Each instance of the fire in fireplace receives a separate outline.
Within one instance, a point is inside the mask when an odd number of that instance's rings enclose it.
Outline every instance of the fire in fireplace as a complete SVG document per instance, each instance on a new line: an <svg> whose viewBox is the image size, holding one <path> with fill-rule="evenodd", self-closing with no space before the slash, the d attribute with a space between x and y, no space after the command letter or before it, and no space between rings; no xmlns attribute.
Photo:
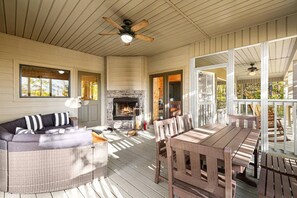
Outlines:
<svg viewBox="0 0 297 198"><path fill-rule="evenodd" d="M114 98L113 101L113 119L116 120L132 120L133 116L133 109L138 106L138 98L120 97L122 98Z"/></svg>

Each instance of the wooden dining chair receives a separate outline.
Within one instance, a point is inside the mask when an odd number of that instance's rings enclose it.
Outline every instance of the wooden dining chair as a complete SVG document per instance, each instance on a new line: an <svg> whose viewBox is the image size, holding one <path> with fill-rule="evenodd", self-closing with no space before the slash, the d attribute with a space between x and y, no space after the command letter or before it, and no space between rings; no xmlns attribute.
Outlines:
<svg viewBox="0 0 297 198"><path fill-rule="evenodd" d="M228 115L229 119L229 125L243 128L258 129L259 131L259 123L258 118L257 116L241 115ZM256 147L254 151L254 162L250 164L254 166L254 177L257 178L258 174L258 155L259 148L258 150L259 144L259 139L256 146Z"/></svg>
<svg viewBox="0 0 297 198"><path fill-rule="evenodd" d="M258 118L257 116L237 115L228 115L229 119L229 125L235 126L243 128L259 129L259 125Z"/></svg>
<svg viewBox="0 0 297 198"><path fill-rule="evenodd" d="M168 160L168 177L169 197L172 198L175 196L182 197L224 197L229 198L235 196L236 183L232 179L232 152L230 148L226 148L224 149L201 145L173 138L169 138L166 144ZM224 175L218 172L218 160L223 161L225 169ZM206 172L200 162L201 155L206 157ZM188 153L190 157L190 166L186 165L186 153ZM173 152L175 151L176 161L176 168L173 166L174 162Z"/></svg>
<svg viewBox="0 0 297 198"><path fill-rule="evenodd" d="M158 121L154 121L155 138L156 144L156 166L155 179L155 183L159 183L159 178L163 176L160 175L161 161L163 164L167 164L167 157L165 139L168 137L172 137L178 135L178 133L176 124L176 120L175 118L171 118L169 119Z"/></svg>
<svg viewBox="0 0 297 198"><path fill-rule="evenodd" d="M190 114L186 114L181 116L176 116L177 127L178 133L183 133L193 129L194 128L193 126L193 122L192 115Z"/></svg>

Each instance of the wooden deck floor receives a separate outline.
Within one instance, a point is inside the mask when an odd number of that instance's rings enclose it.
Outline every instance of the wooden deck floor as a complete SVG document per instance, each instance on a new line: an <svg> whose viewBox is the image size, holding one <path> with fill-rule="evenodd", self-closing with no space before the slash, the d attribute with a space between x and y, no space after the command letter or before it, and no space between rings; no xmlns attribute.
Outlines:
<svg viewBox="0 0 297 198"><path fill-rule="evenodd" d="M88 198L111 197L129 197L140 198L144 197L155 198L167 197L167 181L162 181L158 184L154 184L155 156L155 147L154 136L149 132L140 132L138 136L130 137L124 137L120 135L112 135L108 138L115 140L109 143L109 151L110 153L108 165L108 177L95 180L91 183L75 188L63 191L39 194L33 194L29 195L21 194L13 194L0 192L0 198ZM237 184L236 197L244 197L248 198L257 197L257 189L238 181ZM162 174L166 175L166 171L163 167L161 175ZM253 171L249 170L248 173Z"/></svg>

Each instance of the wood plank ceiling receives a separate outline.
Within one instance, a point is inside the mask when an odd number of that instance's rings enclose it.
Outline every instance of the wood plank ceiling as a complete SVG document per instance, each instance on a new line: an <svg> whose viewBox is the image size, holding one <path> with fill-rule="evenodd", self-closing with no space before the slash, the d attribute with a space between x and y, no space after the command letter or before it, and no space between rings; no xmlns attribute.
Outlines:
<svg viewBox="0 0 297 198"><path fill-rule="evenodd" d="M1 32L33 40L100 56L111 55L151 55L155 54L189 44L207 37L240 29L251 25L260 23L293 13L297 12L297 0L292 0L278 1L264 0L260 1L256 0L243 1L219 0L106 0L0 0L0 30ZM139 32L143 34L154 37L155 41L152 43L136 40L129 46L124 46L118 36L103 36L97 35L101 32L111 32L116 30L102 19L103 16L111 18L121 25L123 19L128 18L137 23L143 19L147 19L151 24L147 27Z"/></svg>

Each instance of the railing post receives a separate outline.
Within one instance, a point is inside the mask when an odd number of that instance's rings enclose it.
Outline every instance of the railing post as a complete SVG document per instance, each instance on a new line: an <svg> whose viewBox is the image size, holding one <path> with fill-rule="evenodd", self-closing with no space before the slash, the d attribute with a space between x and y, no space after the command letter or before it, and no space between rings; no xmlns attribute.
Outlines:
<svg viewBox="0 0 297 198"><path fill-rule="evenodd" d="M262 151L267 152L269 148L268 141L268 81L269 61L269 49L268 42L265 42L261 44L261 145Z"/></svg>
<svg viewBox="0 0 297 198"><path fill-rule="evenodd" d="M229 51L228 49L228 57L227 74L227 83L226 87L227 99L227 114L234 114L234 101L233 101L235 96L234 91L234 83L235 85L234 76L234 49L230 49Z"/></svg>
<svg viewBox="0 0 297 198"><path fill-rule="evenodd" d="M287 144L286 146L287 142L287 111L288 103L286 102L283 103L284 113L284 132L283 130L284 134L284 152L286 155L287 151Z"/></svg>
<svg viewBox="0 0 297 198"><path fill-rule="evenodd" d="M294 143L294 154L297 155L297 128L296 123L297 125L296 118L297 120L296 115L296 107L297 105L295 101L293 104L293 113L292 111L293 119L293 127Z"/></svg>
<svg viewBox="0 0 297 198"><path fill-rule="evenodd" d="M193 59L190 59L190 84L189 82L190 90L189 96L190 98L190 108L189 108L193 118L194 118L193 121L194 126L197 127L198 125L198 114L197 97L197 81L195 69L195 58L191 58Z"/></svg>
<svg viewBox="0 0 297 198"><path fill-rule="evenodd" d="M277 102L274 102L274 149L276 152L277 148L276 150L277 136Z"/></svg>

